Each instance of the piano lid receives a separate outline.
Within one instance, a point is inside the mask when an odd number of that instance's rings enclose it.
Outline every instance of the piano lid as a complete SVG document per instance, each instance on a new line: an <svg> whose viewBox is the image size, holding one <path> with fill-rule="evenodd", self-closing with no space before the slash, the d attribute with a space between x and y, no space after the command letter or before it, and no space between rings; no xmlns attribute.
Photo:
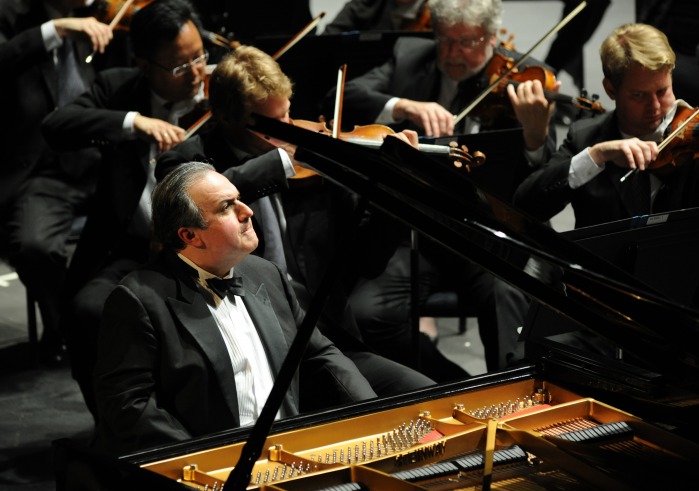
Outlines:
<svg viewBox="0 0 699 491"><path fill-rule="evenodd" d="M668 299L633 276L616 267L475 184L469 176L432 159L397 139L387 139L379 151L335 139L260 116L250 128L299 146L295 157L308 163L330 179L368 199L370 203L465 258L473 261L550 308L581 324L598 335L647 362L649 367L673 379L676 384L692 390L699 389L699 312Z"/></svg>

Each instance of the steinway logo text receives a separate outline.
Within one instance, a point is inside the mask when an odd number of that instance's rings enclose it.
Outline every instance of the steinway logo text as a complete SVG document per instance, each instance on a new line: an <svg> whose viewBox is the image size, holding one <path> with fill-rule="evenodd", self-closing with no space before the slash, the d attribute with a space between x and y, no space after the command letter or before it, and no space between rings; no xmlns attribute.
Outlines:
<svg viewBox="0 0 699 491"><path fill-rule="evenodd" d="M427 447L424 447L404 454L396 455L394 464L397 468L408 464L420 462L433 458L444 453L446 448L446 441L436 443Z"/></svg>

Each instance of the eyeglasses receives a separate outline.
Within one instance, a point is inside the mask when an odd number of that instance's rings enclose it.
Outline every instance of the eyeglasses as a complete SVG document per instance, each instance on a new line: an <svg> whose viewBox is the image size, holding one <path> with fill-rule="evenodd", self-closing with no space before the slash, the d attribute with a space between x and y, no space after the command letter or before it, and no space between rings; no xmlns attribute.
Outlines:
<svg viewBox="0 0 699 491"><path fill-rule="evenodd" d="M436 36L436 39L439 44L445 45L450 48L454 44L458 44L459 47L463 49L472 49L482 44L489 36L482 36L478 38L474 39L464 38L454 39L444 36Z"/></svg>
<svg viewBox="0 0 699 491"><path fill-rule="evenodd" d="M196 66L200 66L204 65L208 61L209 55L208 51L205 50L203 54L194 59L190 62L180 65L171 69L152 61L150 63L166 71L171 72L172 76L176 78L183 76L191 67Z"/></svg>

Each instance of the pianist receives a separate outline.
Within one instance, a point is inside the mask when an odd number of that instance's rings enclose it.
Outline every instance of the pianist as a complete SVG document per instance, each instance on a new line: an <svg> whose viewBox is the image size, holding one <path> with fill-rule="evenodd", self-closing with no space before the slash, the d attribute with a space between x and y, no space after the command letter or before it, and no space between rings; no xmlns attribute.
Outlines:
<svg viewBox="0 0 699 491"><path fill-rule="evenodd" d="M189 162L174 169L157 185L153 197L153 229L164 249L151 263L127 275L106 301L95 378L98 418L96 441L99 448L120 454L256 422L304 315L288 282L275 264L250 254L259 242L252 224L250 208L241 201L237 188L208 164ZM312 367L313 383L326 385L327 397L345 403L376 397L374 391L352 362L316 329L307 345L302 362ZM299 376L295 376L276 417L291 416L299 412ZM237 283L225 291L218 284L231 277Z"/></svg>

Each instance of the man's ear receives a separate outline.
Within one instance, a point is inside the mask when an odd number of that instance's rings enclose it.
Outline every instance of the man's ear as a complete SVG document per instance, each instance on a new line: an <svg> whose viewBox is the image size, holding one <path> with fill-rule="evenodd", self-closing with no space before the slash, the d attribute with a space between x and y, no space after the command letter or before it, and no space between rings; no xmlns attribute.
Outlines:
<svg viewBox="0 0 699 491"><path fill-rule="evenodd" d="M199 240L199 238L195 231L188 227L182 227L178 229L178 235L181 240L187 245L195 245Z"/></svg>
<svg viewBox="0 0 699 491"><path fill-rule="evenodd" d="M614 87L610 80L604 77L603 82L603 87L606 93L610 98L610 99L615 100L616 96L616 92Z"/></svg>

